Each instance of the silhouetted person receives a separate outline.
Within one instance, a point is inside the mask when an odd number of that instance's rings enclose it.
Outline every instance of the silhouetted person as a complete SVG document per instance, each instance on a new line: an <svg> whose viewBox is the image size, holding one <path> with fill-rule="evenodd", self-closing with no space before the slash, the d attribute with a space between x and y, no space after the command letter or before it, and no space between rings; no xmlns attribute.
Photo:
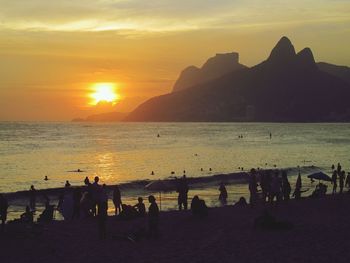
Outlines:
<svg viewBox="0 0 350 263"><path fill-rule="evenodd" d="M335 165L333 163L331 167L332 171L335 169Z"/></svg>
<svg viewBox="0 0 350 263"><path fill-rule="evenodd" d="M86 177L84 181L84 183L86 186L90 185L90 181L88 177Z"/></svg>
<svg viewBox="0 0 350 263"><path fill-rule="evenodd" d="M100 195L101 190L101 186L99 184L99 177L95 175L94 182L91 186L92 197L94 204L92 208L93 215L95 216L96 214L96 207L98 203Z"/></svg>
<svg viewBox="0 0 350 263"><path fill-rule="evenodd" d="M138 215L142 217L145 216L146 212L146 208L144 202L143 204L143 200L142 197L139 197L138 199L138 203L135 205L133 206L137 209Z"/></svg>
<svg viewBox="0 0 350 263"><path fill-rule="evenodd" d="M106 185L104 184L101 189L99 194L97 206L97 213L98 221L99 235L101 239L105 239L106 237L106 225L108 206L108 197L106 187Z"/></svg>
<svg viewBox="0 0 350 263"><path fill-rule="evenodd" d="M28 205L27 207L26 205L26 209L25 211L20 217L21 222L30 224L33 223L33 213Z"/></svg>
<svg viewBox="0 0 350 263"><path fill-rule="evenodd" d="M246 207L248 205L246 199L244 197L240 197L239 201L233 205L236 207Z"/></svg>
<svg viewBox="0 0 350 263"><path fill-rule="evenodd" d="M47 181L48 181L48 176L45 176L44 180Z"/></svg>
<svg viewBox="0 0 350 263"><path fill-rule="evenodd" d="M36 204L36 188L35 190L34 185L31 185L29 193L30 199L29 206L31 210L35 210Z"/></svg>
<svg viewBox="0 0 350 263"><path fill-rule="evenodd" d="M350 172L348 172L345 182L345 186L349 188L350 186Z"/></svg>
<svg viewBox="0 0 350 263"><path fill-rule="evenodd" d="M333 171L332 177L332 181L333 187L332 194L335 194L337 190L337 171ZM339 167L339 162L338 165Z"/></svg>
<svg viewBox="0 0 350 263"><path fill-rule="evenodd" d="M150 237L154 237L153 238L157 237L158 233L159 215L159 209L154 196L152 195L151 194L148 198L150 204L149 209L148 215L149 231Z"/></svg>
<svg viewBox="0 0 350 263"><path fill-rule="evenodd" d="M295 187L295 191L294 191L293 195L295 198L295 199L299 200L301 197L301 192L302 184L300 172L299 172Z"/></svg>
<svg viewBox="0 0 350 263"><path fill-rule="evenodd" d="M122 203L121 198L121 193L119 187L116 185L113 191L113 201L115 209L115 215L119 215L117 214L121 212L121 207Z"/></svg>
<svg viewBox="0 0 350 263"><path fill-rule="evenodd" d="M283 199L284 201L288 201L290 198L291 188L290 184L288 180L287 173L288 172L284 171L282 173L282 189Z"/></svg>
<svg viewBox="0 0 350 263"><path fill-rule="evenodd" d="M226 205L227 203L227 198L228 196L226 188L224 184L225 183L220 183L219 192L220 190L219 200L222 205Z"/></svg>
<svg viewBox="0 0 350 263"><path fill-rule="evenodd" d="M337 166L337 174L340 175L341 171L342 168L340 163L338 163Z"/></svg>
<svg viewBox="0 0 350 263"><path fill-rule="evenodd" d="M7 218L7 212L9 205L7 200L3 194L0 194L0 211L1 227L1 229L2 233L5 229L5 225Z"/></svg>
<svg viewBox="0 0 350 263"><path fill-rule="evenodd" d="M269 135L270 139L272 139L272 135L271 131Z"/></svg>
<svg viewBox="0 0 350 263"><path fill-rule="evenodd" d="M199 198L197 195L195 195L192 200L191 203L191 210L193 215L197 217L204 217L208 215L208 209L206 205L204 200L200 199Z"/></svg>
<svg viewBox="0 0 350 263"><path fill-rule="evenodd" d="M39 223L44 223L51 222L53 219L54 207L52 204L51 206L49 202L46 202L45 208L43 212L39 215L38 220Z"/></svg>
<svg viewBox="0 0 350 263"><path fill-rule="evenodd" d="M271 179L270 173L267 171L263 171L261 175L260 182L260 184L262 192L263 201L266 202L266 200L269 196L270 191Z"/></svg>
<svg viewBox="0 0 350 263"><path fill-rule="evenodd" d="M71 185L68 180L66 180L65 187L67 188L71 186Z"/></svg>
<svg viewBox="0 0 350 263"><path fill-rule="evenodd" d="M73 210L72 219L78 218L79 220L80 216L80 201L82 197L81 190L79 188L75 188L73 192Z"/></svg>
<svg viewBox="0 0 350 263"><path fill-rule="evenodd" d="M344 193L343 192L345 177L345 172L343 169L339 175L339 183L340 193Z"/></svg>
<svg viewBox="0 0 350 263"><path fill-rule="evenodd" d="M151 175L154 175L154 171L151 171Z"/></svg>
<svg viewBox="0 0 350 263"><path fill-rule="evenodd" d="M278 171L276 171L271 183L271 196L270 203L271 201L271 204L276 196L276 202L277 204L280 200L281 196L281 181L278 175Z"/></svg>
<svg viewBox="0 0 350 263"><path fill-rule="evenodd" d="M188 190L189 190L187 181L186 176L187 175L183 175L183 178L179 180L178 181L178 185L177 189L178 195L178 202L179 210L182 210L182 205L185 211L186 209L187 211L188 199Z"/></svg>
<svg viewBox="0 0 350 263"><path fill-rule="evenodd" d="M255 172L254 168L253 170L252 168L251 173L249 179L249 183L250 201L250 205L253 206L256 204L257 198L257 182Z"/></svg>

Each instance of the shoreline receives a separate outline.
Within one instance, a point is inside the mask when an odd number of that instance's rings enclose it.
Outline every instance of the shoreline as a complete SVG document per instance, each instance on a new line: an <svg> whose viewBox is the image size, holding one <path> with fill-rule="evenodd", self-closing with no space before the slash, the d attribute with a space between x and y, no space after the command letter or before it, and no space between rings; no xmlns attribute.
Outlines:
<svg viewBox="0 0 350 263"><path fill-rule="evenodd" d="M305 198L298 200L293 199L277 206L273 205L259 206L254 208L227 206L219 208L209 208L209 214L207 218L199 219L193 217L190 211L164 211L160 213L160 237L154 240L142 236L138 241L133 242L125 238L125 234L133 233L142 228L147 228L147 217L128 221L118 221L113 217L107 217L107 240L98 240L97 219L69 221L56 221L33 230L21 232L17 229L8 227L5 235L0 235L0 245L3 250L2 258L9 262L101 262L105 261L124 262L267 262L349 262L350 258L349 254L344 252L348 250L349 243L348 238L350 231L348 224L350 217L350 212L348 208L350 200L350 194L345 194L328 195L319 199ZM254 228L254 219L263 213L264 207L268 208L271 214L279 220L287 220L293 224L293 228L288 230L264 230ZM21 248L21 253L16 253L17 248Z"/></svg>

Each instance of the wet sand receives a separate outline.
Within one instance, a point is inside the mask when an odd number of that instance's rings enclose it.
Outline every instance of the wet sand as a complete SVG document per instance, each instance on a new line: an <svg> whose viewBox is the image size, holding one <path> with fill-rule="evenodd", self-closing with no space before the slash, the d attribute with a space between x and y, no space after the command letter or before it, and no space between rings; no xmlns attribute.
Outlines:
<svg viewBox="0 0 350 263"><path fill-rule="evenodd" d="M39 227L34 230L17 228L9 225L5 234L0 236L1 262L270 262L350 262L349 248L350 244L350 194L344 194L318 199L307 198L297 201L293 200L276 207L267 206L275 217L281 220L287 220L295 225L292 230L263 230L254 228L254 219L261 214L263 207L249 208L239 208L231 206L220 208L210 208L208 217L203 219L194 218L190 211L182 212L176 211L162 212L160 216L160 236L157 240L142 238L135 242L123 238L124 234L129 234L143 227L147 227L147 219L138 219L127 222L118 221L113 217L108 217L107 228L107 239L101 241L98 236L96 219L83 220L70 222L58 221Z"/></svg>

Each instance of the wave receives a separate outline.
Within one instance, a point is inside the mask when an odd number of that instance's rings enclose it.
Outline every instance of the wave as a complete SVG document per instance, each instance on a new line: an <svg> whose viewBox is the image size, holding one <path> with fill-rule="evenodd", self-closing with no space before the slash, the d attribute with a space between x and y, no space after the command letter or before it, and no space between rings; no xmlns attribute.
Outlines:
<svg viewBox="0 0 350 263"><path fill-rule="evenodd" d="M130 196L142 194L149 192L166 191L176 191L176 177L170 177L166 179L154 180L145 179L147 180L139 180L118 184L120 189L124 195ZM224 182L226 184L247 184L249 177L249 173L245 171L238 172L197 177L188 177L187 180L191 189L209 188L210 187L217 186L220 182ZM72 191L77 188L83 190L88 188L85 186L73 186L68 188L64 188L62 187L58 188L38 189L36 193L38 203L44 203L47 197L51 200L57 200L59 195ZM299 172L303 175L309 174L323 169L315 166L303 166L301 167L293 167L278 169L287 171L288 176L296 176ZM4 194L11 203L20 205L28 201L29 197L29 191L18 191ZM161 182L159 187L152 187L150 191L145 187L154 181ZM116 185L108 185L106 187L109 195L111 196L113 189ZM259 171L272 171L277 169L268 169L262 170Z"/></svg>

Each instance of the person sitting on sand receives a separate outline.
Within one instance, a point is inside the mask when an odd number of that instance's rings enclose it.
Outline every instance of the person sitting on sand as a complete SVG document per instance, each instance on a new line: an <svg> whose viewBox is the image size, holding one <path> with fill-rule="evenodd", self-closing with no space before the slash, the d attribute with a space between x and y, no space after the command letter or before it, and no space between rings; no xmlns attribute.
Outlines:
<svg viewBox="0 0 350 263"><path fill-rule="evenodd" d="M122 210L119 214L117 218L124 220L129 220L139 217L138 212L134 207L130 205L122 204Z"/></svg>
<svg viewBox="0 0 350 263"><path fill-rule="evenodd" d="M332 177L332 181L333 187L332 194L335 194L337 189L337 173L338 175L337 171L333 171ZM338 166L339 168L339 163Z"/></svg>
<svg viewBox="0 0 350 263"><path fill-rule="evenodd" d="M29 224L33 223L33 212L31 211L29 206L26 206L26 210L20 217L20 221L24 223L29 223Z"/></svg>
<svg viewBox="0 0 350 263"><path fill-rule="evenodd" d="M7 219L7 212L9 205L7 200L3 194L0 194L0 211L1 227L1 231L3 232L5 228L5 224Z"/></svg>
<svg viewBox="0 0 350 263"><path fill-rule="evenodd" d="M65 187L67 188L71 186L71 185L68 180L66 180Z"/></svg>
<svg viewBox="0 0 350 263"><path fill-rule="evenodd" d="M220 190L219 200L221 204L222 206L223 204L223 206L227 204L227 198L228 196L226 188L223 182L220 183L219 192Z"/></svg>
<svg viewBox="0 0 350 263"><path fill-rule="evenodd" d="M193 215L197 217L204 217L208 215L208 209L206 205L204 200L200 199L199 198L197 195L195 195L192 200L191 203L191 210Z"/></svg>
<svg viewBox="0 0 350 263"><path fill-rule="evenodd" d="M121 193L119 188L118 185L116 185L113 191L113 201L115 209L115 215L117 215L121 213L121 207L122 203L121 198Z"/></svg>
<svg viewBox="0 0 350 263"><path fill-rule="evenodd" d="M50 205L49 202L47 202L45 208L43 212L39 215L38 222L42 223L45 222L51 222L53 220L54 206L55 205Z"/></svg>
<svg viewBox="0 0 350 263"><path fill-rule="evenodd" d="M154 237L153 238L157 237L158 233L159 215L159 209L154 196L152 195L151 194L148 198L149 203L150 203L148 215L149 233L150 237Z"/></svg>
<svg viewBox="0 0 350 263"><path fill-rule="evenodd" d="M134 208L136 208L138 212L138 215L142 217L145 216L146 212L145 203L144 205L142 197L140 197L138 198L138 202L135 206L134 204Z"/></svg>
<svg viewBox="0 0 350 263"><path fill-rule="evenodd" d="M246 207L248 205L246 199L244 197L240 197L239 201L233 205L236 207Z"/></svg>

